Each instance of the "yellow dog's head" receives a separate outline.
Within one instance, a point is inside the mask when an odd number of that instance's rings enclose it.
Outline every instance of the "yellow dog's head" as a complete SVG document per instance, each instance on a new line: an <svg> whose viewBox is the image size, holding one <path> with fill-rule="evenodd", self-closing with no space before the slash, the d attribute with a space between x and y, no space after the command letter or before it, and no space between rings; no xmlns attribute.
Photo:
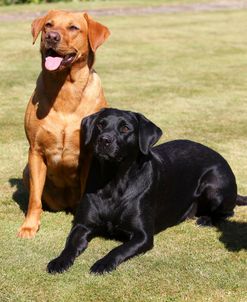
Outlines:
<svg viewBox="0 0 247 302"><path fill-rule="evenodd" d="M103 25L95 21L85 12L69 12L57 10L53 10L48 12L45 16L35 19L32 23L33 44L35 42L40 32L41 32L41 43L42 65L43 68L49 71L60 71L71 66L77 62L84 62L88 64L90 68L92 67L96 50L107 38L110 34L109 29Z"/></svg>

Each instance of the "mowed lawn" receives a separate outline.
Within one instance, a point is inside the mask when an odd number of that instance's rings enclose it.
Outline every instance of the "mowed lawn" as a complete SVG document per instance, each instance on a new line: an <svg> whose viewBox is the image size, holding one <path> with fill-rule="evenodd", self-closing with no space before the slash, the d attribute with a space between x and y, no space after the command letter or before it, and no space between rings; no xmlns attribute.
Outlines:
<svg viewBox="0 0 247 302"><path fill-rule="evenodd" d="M23 210L26 206L26 196L22 189L21 177L27 158L28 145L25 136L23 125L24 112L40 69L39 45L32 46L29 21L0 22L0 130L0 289L0 301L71 301L99 302L108 301L190 301L230 301L243 302L247 300L247 207L237 207L235 216L219 228L200 228L191 220L164 231L155 237L155 245L152 250L119 266L115 272L104 276L89 275L91 265L120 243L97 238L90 243L88 248L75 262L74 266L67 272L61 275L49 275L46 271L46 264L61 251L71 226L72 216L64 213L43 212L41 228L35 239L25 240L16 238L17 231L24 218ZM227 159L235 173L240 193L247 196L247 22L246 11L209 12L156 15L96 17L111 29L112 34L108 42L98 50L95 68L101 77L106 96L111 106L141 112L160 126L164 132L161 142L174 139L183 138L199 141L217 150Z"/></svg>

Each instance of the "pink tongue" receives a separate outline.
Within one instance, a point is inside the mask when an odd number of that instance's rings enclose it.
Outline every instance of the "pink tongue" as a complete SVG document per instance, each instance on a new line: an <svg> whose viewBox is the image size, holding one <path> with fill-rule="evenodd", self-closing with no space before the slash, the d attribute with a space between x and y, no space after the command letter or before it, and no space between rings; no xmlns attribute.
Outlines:
<svg viewBox="0 0 247 302"><path fill-rule="evenodd" d="M60 65L63 59L64 58L58 57L53 57L50 56L46 57L45 61L45 65L46 69L52 71L57 69Z"/></svg>

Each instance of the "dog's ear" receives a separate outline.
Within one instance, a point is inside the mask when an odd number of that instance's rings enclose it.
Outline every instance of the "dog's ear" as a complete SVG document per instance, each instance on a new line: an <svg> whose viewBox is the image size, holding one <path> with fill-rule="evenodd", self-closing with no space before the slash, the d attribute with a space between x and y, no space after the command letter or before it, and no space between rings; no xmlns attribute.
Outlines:
<svg viewBox="0 0 247 302"><path fill-rule="evenodd" d="M85 147L86 146L90 143L91 140L93 135L93 131L95 126L95 123L99 115L104 109L101 109L101 110L84 118L83 119L81 124L82 134Z"/></svg>
<svg viewBox="0 0 247 302"><path fill-rule="evenodd" d="M141 114L137 113L137 117L139 121L139 147L141 152L145 155L149 154L150 149L160 138L162 134L162 130L144 116Z"/></svg>
<svg viewBox="0 0 247 302"><path fill-rule="evenodd" d="M110 33L109 29L105 26L95 21L86 13L84 13L84 18L86 19L88 26L88 37L91 48L94 53L95 53L98 47L103 44L105 40L109 37Z"/></svg>
<svg viewBox="0 0 247 302"><path fill-rule="evenodd" d="M46 17L47 15L44 16L39 18L37 18L32 22L31 27L31 31L33 38L33 45L37 39L37 38L39 34L43 28L46 20Z"/></svg>

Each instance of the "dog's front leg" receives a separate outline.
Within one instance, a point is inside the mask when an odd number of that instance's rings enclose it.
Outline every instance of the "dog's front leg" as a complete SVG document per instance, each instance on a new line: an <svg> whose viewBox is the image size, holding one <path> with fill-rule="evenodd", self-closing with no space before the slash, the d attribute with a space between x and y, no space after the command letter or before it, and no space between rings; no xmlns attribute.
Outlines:
<svg viewBox="0 0 247 302"><path fill-rule="evenodd" d="M72 266L76 257L78 256L87 248L88 242L90 238L91 232L88 228L81 224L76 224L72 229L69 235L64 249L58 257L49 262L47 266L47 271L50 273L61 273L65 271L71 266Z"/></svg>
<svg viewBox="0 0 247 302"><path fill-rule="evenodd" d="M106 273L116 269L117 266L128 259L145 252L149 250L153 247L153 235L142 232L136 232L131 240L117 247L111 251L104 257L96 262L91 268L90 271L91 273L100 274Z"/></svg>
<svg viewBox="0 0 247 302"><path fill-rule="evenodd" d="M34 237L39 228L40 224L40 219L42 208L41 198L45 182L47 168L42 157L39 153L34 151L30 149L29 152L28 164L29 174L29 201L27 214L23 223L19 230L18 237L25 238L30 238Z"/></svg>

